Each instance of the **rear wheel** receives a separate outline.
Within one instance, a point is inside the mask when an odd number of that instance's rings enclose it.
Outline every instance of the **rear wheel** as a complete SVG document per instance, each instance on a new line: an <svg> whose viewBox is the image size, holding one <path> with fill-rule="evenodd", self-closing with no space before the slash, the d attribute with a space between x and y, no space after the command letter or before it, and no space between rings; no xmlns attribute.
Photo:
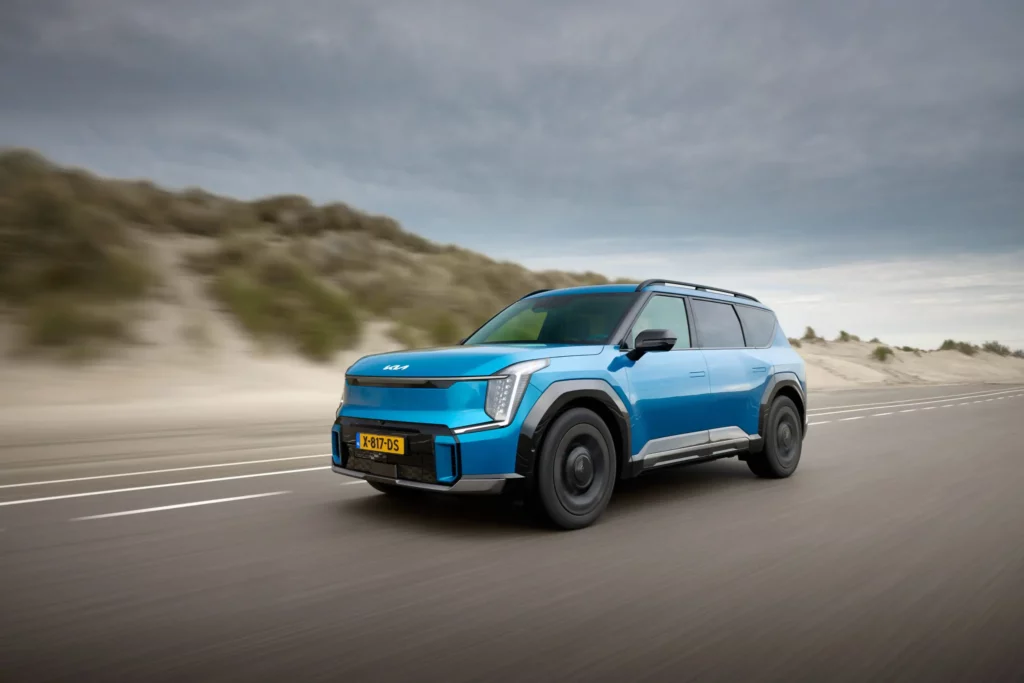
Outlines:
<svg viewBox="0 0 1024 683"><path fill-rule="evenodd" d="M747 460L748 467L756 476L764 478L785 478L790 476L797 468L800 459L803 439L802 423L798 409L791 399L783 395L774 400L769 411L764 438L764 446L760 453L750 455Z"/></svg>
<svg viewBox="0 0 1024 683"><path fill-rule="evenodd" d="M537 487L535 505L548 521L563 529L578 529L588 526L597 520L608 505L614 486L616 473L615 454L612 436L606 424L596 413L584 408L574 408L557 417L547 432L537 462Z"/></svg>

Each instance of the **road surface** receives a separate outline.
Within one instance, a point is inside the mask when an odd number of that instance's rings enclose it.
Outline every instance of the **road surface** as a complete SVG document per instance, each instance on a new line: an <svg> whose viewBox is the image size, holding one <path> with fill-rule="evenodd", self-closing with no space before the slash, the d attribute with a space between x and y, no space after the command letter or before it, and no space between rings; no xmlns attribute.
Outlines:
<svg viewBox="0 0 1024 683"><path fill-rule="evenodd" d="M760 481L735 459L661 472L622 486L597 526L577 532L545 531L530 525L519 511L491 500L446 498L399 502L328 471L329 405L322 420L162 430L150 423L104 435L100 429L7 430L0 438L0 675L3 680L274 681L1001 681L1024 680L1024 542L1024 386L961 385L817 393L799 472L786 481Z"/></svg>

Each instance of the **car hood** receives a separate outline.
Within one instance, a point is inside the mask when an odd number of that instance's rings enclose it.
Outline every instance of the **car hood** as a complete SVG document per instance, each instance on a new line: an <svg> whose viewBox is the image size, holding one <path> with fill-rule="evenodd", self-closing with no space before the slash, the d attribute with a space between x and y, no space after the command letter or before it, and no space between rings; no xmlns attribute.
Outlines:
<svg viewBox="0 0 1024 683"><path fill-rule="evenodd" d="M364 357L350 367L347 374L351 376L408 378L427 377L467 377L491 375L514 363L536 359L600 354L602 346L588 345L581 346L536 344L494 345L489 344L460 346L392 352Z"/></svg>

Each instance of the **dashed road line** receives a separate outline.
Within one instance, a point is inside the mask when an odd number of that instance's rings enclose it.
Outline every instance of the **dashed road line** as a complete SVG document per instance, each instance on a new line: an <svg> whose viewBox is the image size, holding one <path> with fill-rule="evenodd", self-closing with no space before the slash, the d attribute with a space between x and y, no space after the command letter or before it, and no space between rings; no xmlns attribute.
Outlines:
<svg viewBox="0 0 1024 683"><path fill-rule="evenodd" d="M851 409L868 410L875 408L897 407L941 402L953 399L973 399L1012 393L1020 390L1016 389L999 390L992 389L981 391L950 395L934 396L928 396L917 398L898 399L879 401L871 403L830 406L819 408L812 408L807 412L822 414L822 411L827 411Z"/></svg>
<svg viewBox="0 0 1024 683"><path fill-rule="evenodd" d="M94 520L141 514L209 505L276 496L292 493L289 490L272 492L198 501L155 507L86 516L74 518L70 521L79 521Z"/></svg>
<svg viewBox="0 0 1024 683"><path fill-rule="evenodd" d="M985 400L966 401L961 403L950 403L940 406L928 406L920 408L908 408L897 411L900 413L911 413L921 411L933 410L939 408L947 408L988 402L1005 398L1016 398L1024 396L1024 394L1015 394L1013 395ZM895 411L890 411L869 415L852 416L833 420L821 420L814 422L809 422L807 426L812 426L828 424L835 422L841 422L861 420L865 417L881 417L893 415ZM859 412L857 411L838 411L839 413L846 412ZM897 408L901 406L883 406ZM835 413L823 413L826 415Z"/></svg>
<svg viewBox="0 0 1024 683"><path fill-rule="evenodd" d="M946 396L916 400L911 399L885 402L874 404L835 406L808 410L811 417L820 417L838 414L863 412L878 409L909 407L941 403L952 398L959 398L980 399L975 402L981 402L986 397L1010 393L1016 390L1005 390L994 392L956 396Z"/></svg>
<svg viewBox="0 0 1024 683"><path fill-rule="evenodd" d="M80 482L125 477L162 474L207 469L240 466L263 464L308 459L328 458L331 454L322 454L318 455L307 455L245 461L238 461L151 470L118 473L72 478L28 482L0 485L0 489L6 489Z"/></svg>
<svg viewBox="0 0 1024 683"><path fill-rule="evenodd" d="M330 469L330 466L318 466L315 467L238 475L208 479L165 483L134 487L59 495L37 498L23 499L0 502L1 507L96 496L175 487L239 480L261 477L310 472Z"/></svg>

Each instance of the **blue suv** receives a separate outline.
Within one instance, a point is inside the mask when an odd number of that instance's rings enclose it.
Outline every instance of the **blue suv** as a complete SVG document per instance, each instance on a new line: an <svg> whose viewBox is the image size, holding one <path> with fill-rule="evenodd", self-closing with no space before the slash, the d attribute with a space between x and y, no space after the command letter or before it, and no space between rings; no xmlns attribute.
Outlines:
<svg viewBox="0 0 1024 683"><path fill-rule="evenodd" d="M749 295L707 286L664 280L649 280L637 285L603 285L536 291L509 305L457 346L365 356L349 368L333 428L333 472L364 479L379 492L402 493L418 489L444 493L511 494L520 497L557 527L573 529L591 525L605 510L616 482L666 467L737 456L760 478L784 478L796 471L807 426L805 364L792 348L771 310Z"/></svg>

